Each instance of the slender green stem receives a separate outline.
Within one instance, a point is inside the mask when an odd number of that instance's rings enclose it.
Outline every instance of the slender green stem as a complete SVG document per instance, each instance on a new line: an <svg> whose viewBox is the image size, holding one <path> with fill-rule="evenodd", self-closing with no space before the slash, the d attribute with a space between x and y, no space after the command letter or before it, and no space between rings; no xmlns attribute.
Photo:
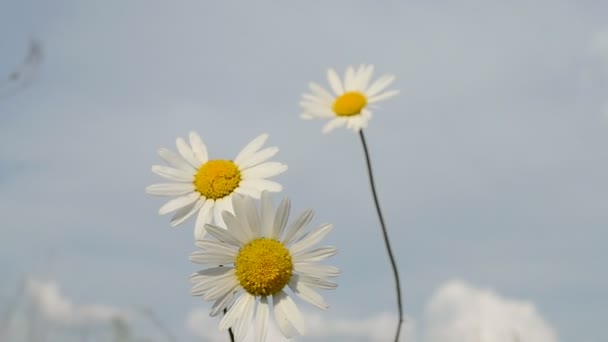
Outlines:
<svg viewBox="0 0 608 342"><path fill-rule="evenodd" d="M402 323L404 319L403 316L403 309L401 291L399 276L394 256L391 247L386 227L380 207L375 185L370 157L368 149L362 129L359 132L365 156L370 184L376 209L379 219L384 240L385 245L392 269L395 281L395 285L397 300L399 320L395 335L395 342L398 342L401 330Z"/></svg>

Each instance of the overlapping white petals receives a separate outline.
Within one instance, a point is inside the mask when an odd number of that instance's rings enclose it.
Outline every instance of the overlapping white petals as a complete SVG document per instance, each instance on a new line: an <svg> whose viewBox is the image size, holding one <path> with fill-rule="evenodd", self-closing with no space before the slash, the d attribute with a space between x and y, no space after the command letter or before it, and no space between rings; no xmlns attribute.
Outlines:
<svg viewBox="0 0 608 342"><path fill-rule="evenodd" d="M323 126L322 133L328 133L337 128L346 126L347 129L357 132L367 127L368 123L371 119L372 113L370 106L376 103L390 98L398 94L399 90L385 90L395 81L395 76L391 75L383 75L372 83L371 80L374 69L374 65L361 65L356 69L352 66L347 67L344 76L343 83L335 69L329 69L327 73L327 80L331 89L333 94L312 81L309 85L311 93L303 93L300 105L304 111L299 116L304 119L312 119L316 118L329 119L329 122ZM366 100L366 104L363 108L360 113L348 116L340 116L334 112L334 105L339 97L349 92L357 92L363 95Z"/></svg>
<svg viewBox="0 0 608 342"><path fill-rule="evenodd" d="M233 213L226 211L222 213L226 228L208 224L206 230L214 240L199 240L196 244L201 250L191 254L191 260L196 263L212 266L208 271L201 271L190 277L193 284L192 293L214 302L210 315L216 315L224 309L228 311L219 324L220 331L232 327L236 340L241 342L253 325L255 341L263 341L267 334L270 316L273 316L283 336L289 337L306 332L305 322L296 304L286 290L288 288L301 299L320 309L325 309L329 306L317 291L336 288L336 284L328 279L338 276L340 272L338 268L317 263L336 254L337 249L331 246L312 248L331 231L332 226L326 223L307 233L305 231L313 216L313 210L305 210L288 225L291 202L284 198L275 211L268 191L262 191L259 208L253 199L236 194L231 197ZM234 264L242 247L259 238L270 238L279 241L288 249L293 261L294 269L291 278L284 288L269 296L255 296L247 292L239 283Z"/></svg>

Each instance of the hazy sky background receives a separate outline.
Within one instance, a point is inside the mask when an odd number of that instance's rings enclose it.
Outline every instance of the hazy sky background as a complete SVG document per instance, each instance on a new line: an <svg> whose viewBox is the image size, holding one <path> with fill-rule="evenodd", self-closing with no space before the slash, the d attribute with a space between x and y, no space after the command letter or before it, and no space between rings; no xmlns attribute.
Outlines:
<svg viewBox="0 0 608 342"><path fill-rule="evenodd" d="M7 74L22 61L30 37L37 37L44 45L45 59L30 87L0 98L0 270L0 313L7 308L23 276L38 278L27 288L33 293L45 293L59 303L67 297L74 304L59 316L41 309L55 325L80 324L68 318L83 305L101 305L109 312L149 307L184 341L196 341L215 332L216 320L198 317L211 306L189 295L188 275L199 268L186 258L193 250L192 221L178 229L169 228L169 218L156 215L162 200L144 195L144 186L161 180L150 172L150 166L159 162L158 147L174 148L174 139L196 129L203 137L213 158L231 158L250 140L264 131L270 134L269 144L281 148L276 160L289 164L289 170L277 178L296 211L315 208L315 223L332 222L335 228L327 241L341 249L332 262L343 270L339 290L323 293L332 307L326 313L304 307L323 327L301 341L372 340L393 334L394 289L373 206L358 136L344 129L323 136L320 121L300 121L299 97L311 80L325 85L325 68L336 67L341 73L350 64L374 63L378 74L395 73L400 96L382 103L366 131L371 150L379 192L404 285L410 340L472 342L471 331L512 326L521 329L521 342L606 341L608 275L605 270L608 207L608 3L601 1L339 1L286 2L136 1L1 0L0 5L0 78ZM508 341L487 335L484 342ZM355 327L371 327L352 336Z"/></svg>

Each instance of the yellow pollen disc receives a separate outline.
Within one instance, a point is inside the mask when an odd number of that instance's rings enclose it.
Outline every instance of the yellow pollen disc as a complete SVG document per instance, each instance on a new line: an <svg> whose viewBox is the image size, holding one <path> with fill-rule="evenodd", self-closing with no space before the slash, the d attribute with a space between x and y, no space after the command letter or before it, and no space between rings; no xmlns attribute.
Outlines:
<svg viewBox="0 0 608 342"><path fill-rule="evenodd" d="M364 94L354 91L350 91L352 92L347 92L337 98L334 103L332 108L335 114L339 116L351 116L355 115L360 114L362 110L367 104L367 99Z"/></svg>
<svg viewBox="0 0 608 342"><path fill-rule="evenodd" d="M232 161L226 160L210 160L204 164L198 169L193 182L196 190L201 194L207 198L214 199L219 199L231 194L238 186L241 180L241 174L239 169Z"/></svg>
<svg viewBox="0 0 608 342"><path fill-rule="evenodd" d="M292 259L288 249L280 242L273 239L259 238L250 242L240 249L235 262L236 274L241 286L250 294L256 296L267 296L275 294L282 290L291 279L293 267Z"/></svg>

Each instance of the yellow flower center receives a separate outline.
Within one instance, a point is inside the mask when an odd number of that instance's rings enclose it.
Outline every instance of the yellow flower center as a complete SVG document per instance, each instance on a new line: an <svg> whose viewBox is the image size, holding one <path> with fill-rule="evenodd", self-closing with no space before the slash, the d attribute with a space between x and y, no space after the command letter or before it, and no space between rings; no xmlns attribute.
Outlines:
<svg viewBox="0 0 608 342"><path fill-rule="evenodd" d="M359 114L366 105L367 103L367 99L364 94L354 91L350 91L352 92L347 92L338 97L335 101L332 108L336 115L341 116L351 116Z"/></svg>
<svg viewBox="0 0 608 342"><path fill-rule="evenodd" d="M196 191L207 198L214 199L219 199L231 194L238 186L241 180L241 175L240 171L234 162L227 160L210 160L201 166L198 170L193 181Z"/></svg>
<svg viewBox="0 0 608 342"><path fill-rule="evenodd" d="M241 286L249 293L255 296L267 296L275 294L282 290L291 279L293 267L292 259L288 249L280 242L273 239L259 238L250 242L240 249L235 262L236 274Z"/></svg>

